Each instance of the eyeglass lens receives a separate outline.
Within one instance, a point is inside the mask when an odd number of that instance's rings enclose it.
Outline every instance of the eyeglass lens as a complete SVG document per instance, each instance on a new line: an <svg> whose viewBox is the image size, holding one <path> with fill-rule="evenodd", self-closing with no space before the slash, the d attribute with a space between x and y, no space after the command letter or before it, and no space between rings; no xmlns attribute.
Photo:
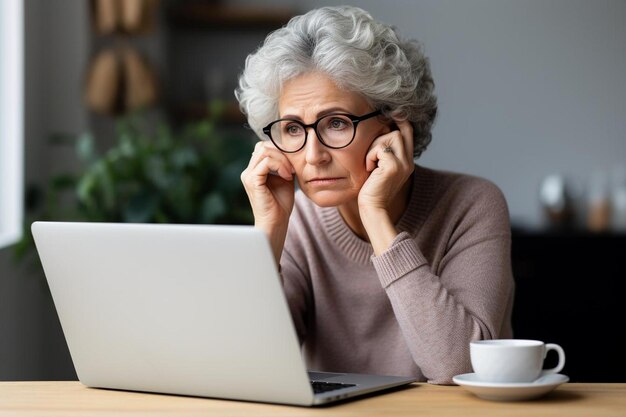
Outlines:
<svg viewBox="0 0 626 417"><path fill-rule="evenodd" d="M317 125L316 133L327 146L339 148L348 145L354 137L354 123L347 116L341 115L330 115L320 119ZM299 122L291 120L282 120L272 125L271 130L271 136L278 146L286 151L294 151L300 149L303 145L306 139L307 132L303 125Z"/></svg>

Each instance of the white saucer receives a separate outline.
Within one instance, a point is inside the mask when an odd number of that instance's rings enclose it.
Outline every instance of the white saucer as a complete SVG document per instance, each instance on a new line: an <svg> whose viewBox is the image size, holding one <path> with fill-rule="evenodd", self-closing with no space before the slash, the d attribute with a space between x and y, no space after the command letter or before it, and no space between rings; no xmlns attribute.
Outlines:
<svg viewBox="0 0 626 417"><path fill-rule="evenodd" d="M463 387L481 398L496 401L513 401L526 400L536 398L546 394L562 384L569 381L569 377L561 374L551 374L545 375L532 382L526 383L502 383L482 381L478 379L475 373L467 373L453 377L453 382Z"/></svg>

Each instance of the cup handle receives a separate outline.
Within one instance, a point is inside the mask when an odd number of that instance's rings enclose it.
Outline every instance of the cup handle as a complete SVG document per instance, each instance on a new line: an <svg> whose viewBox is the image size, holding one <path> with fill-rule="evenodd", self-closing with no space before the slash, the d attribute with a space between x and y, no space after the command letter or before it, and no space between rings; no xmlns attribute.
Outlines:
<svg viewBox="0 0 626 417"><path fill-rule="evenodd" d="M557 344L549 343L545 345L545 354L547 355L548 351L553 350L557 352L559 356L559 360L557 366L553 368L547 369L542 371L541 375L554 374L560 372L563 368L565 364L565 354L563 349Z"/></svg>

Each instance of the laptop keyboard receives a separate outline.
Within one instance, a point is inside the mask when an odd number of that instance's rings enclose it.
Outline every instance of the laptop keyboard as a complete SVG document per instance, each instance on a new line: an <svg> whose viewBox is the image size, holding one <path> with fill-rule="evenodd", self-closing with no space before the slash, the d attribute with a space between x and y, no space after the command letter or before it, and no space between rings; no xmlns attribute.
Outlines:
<svg viewBox="0 0 626 417"><path fill-rule="evenodd" d="M319 381L310 381L315 394L323 393L340 389L345 388L357 386L355 384L335 383Z"/></svg>

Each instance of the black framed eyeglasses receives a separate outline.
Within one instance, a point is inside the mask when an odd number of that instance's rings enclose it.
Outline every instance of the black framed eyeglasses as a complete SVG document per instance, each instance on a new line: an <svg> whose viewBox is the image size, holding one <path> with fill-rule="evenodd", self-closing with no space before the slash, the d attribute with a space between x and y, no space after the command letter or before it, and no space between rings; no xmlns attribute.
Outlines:
<svg viewBox="0 0 626 417"><path fill-rule="evenodd" d="M334 113L323 116L313 123L307 125L298 120L292 119L280 119L272 122L262 129L263 131L270 139L278 149L285 153L294 153L300 151L306 144L308 136L308 129L313 128L316 134L317 139L324 145L332 149L339 149L344 148L351 144L355 137L357 127L360 122L381 114L380 109L362 116L357 116L341 113Z"/></svg>

